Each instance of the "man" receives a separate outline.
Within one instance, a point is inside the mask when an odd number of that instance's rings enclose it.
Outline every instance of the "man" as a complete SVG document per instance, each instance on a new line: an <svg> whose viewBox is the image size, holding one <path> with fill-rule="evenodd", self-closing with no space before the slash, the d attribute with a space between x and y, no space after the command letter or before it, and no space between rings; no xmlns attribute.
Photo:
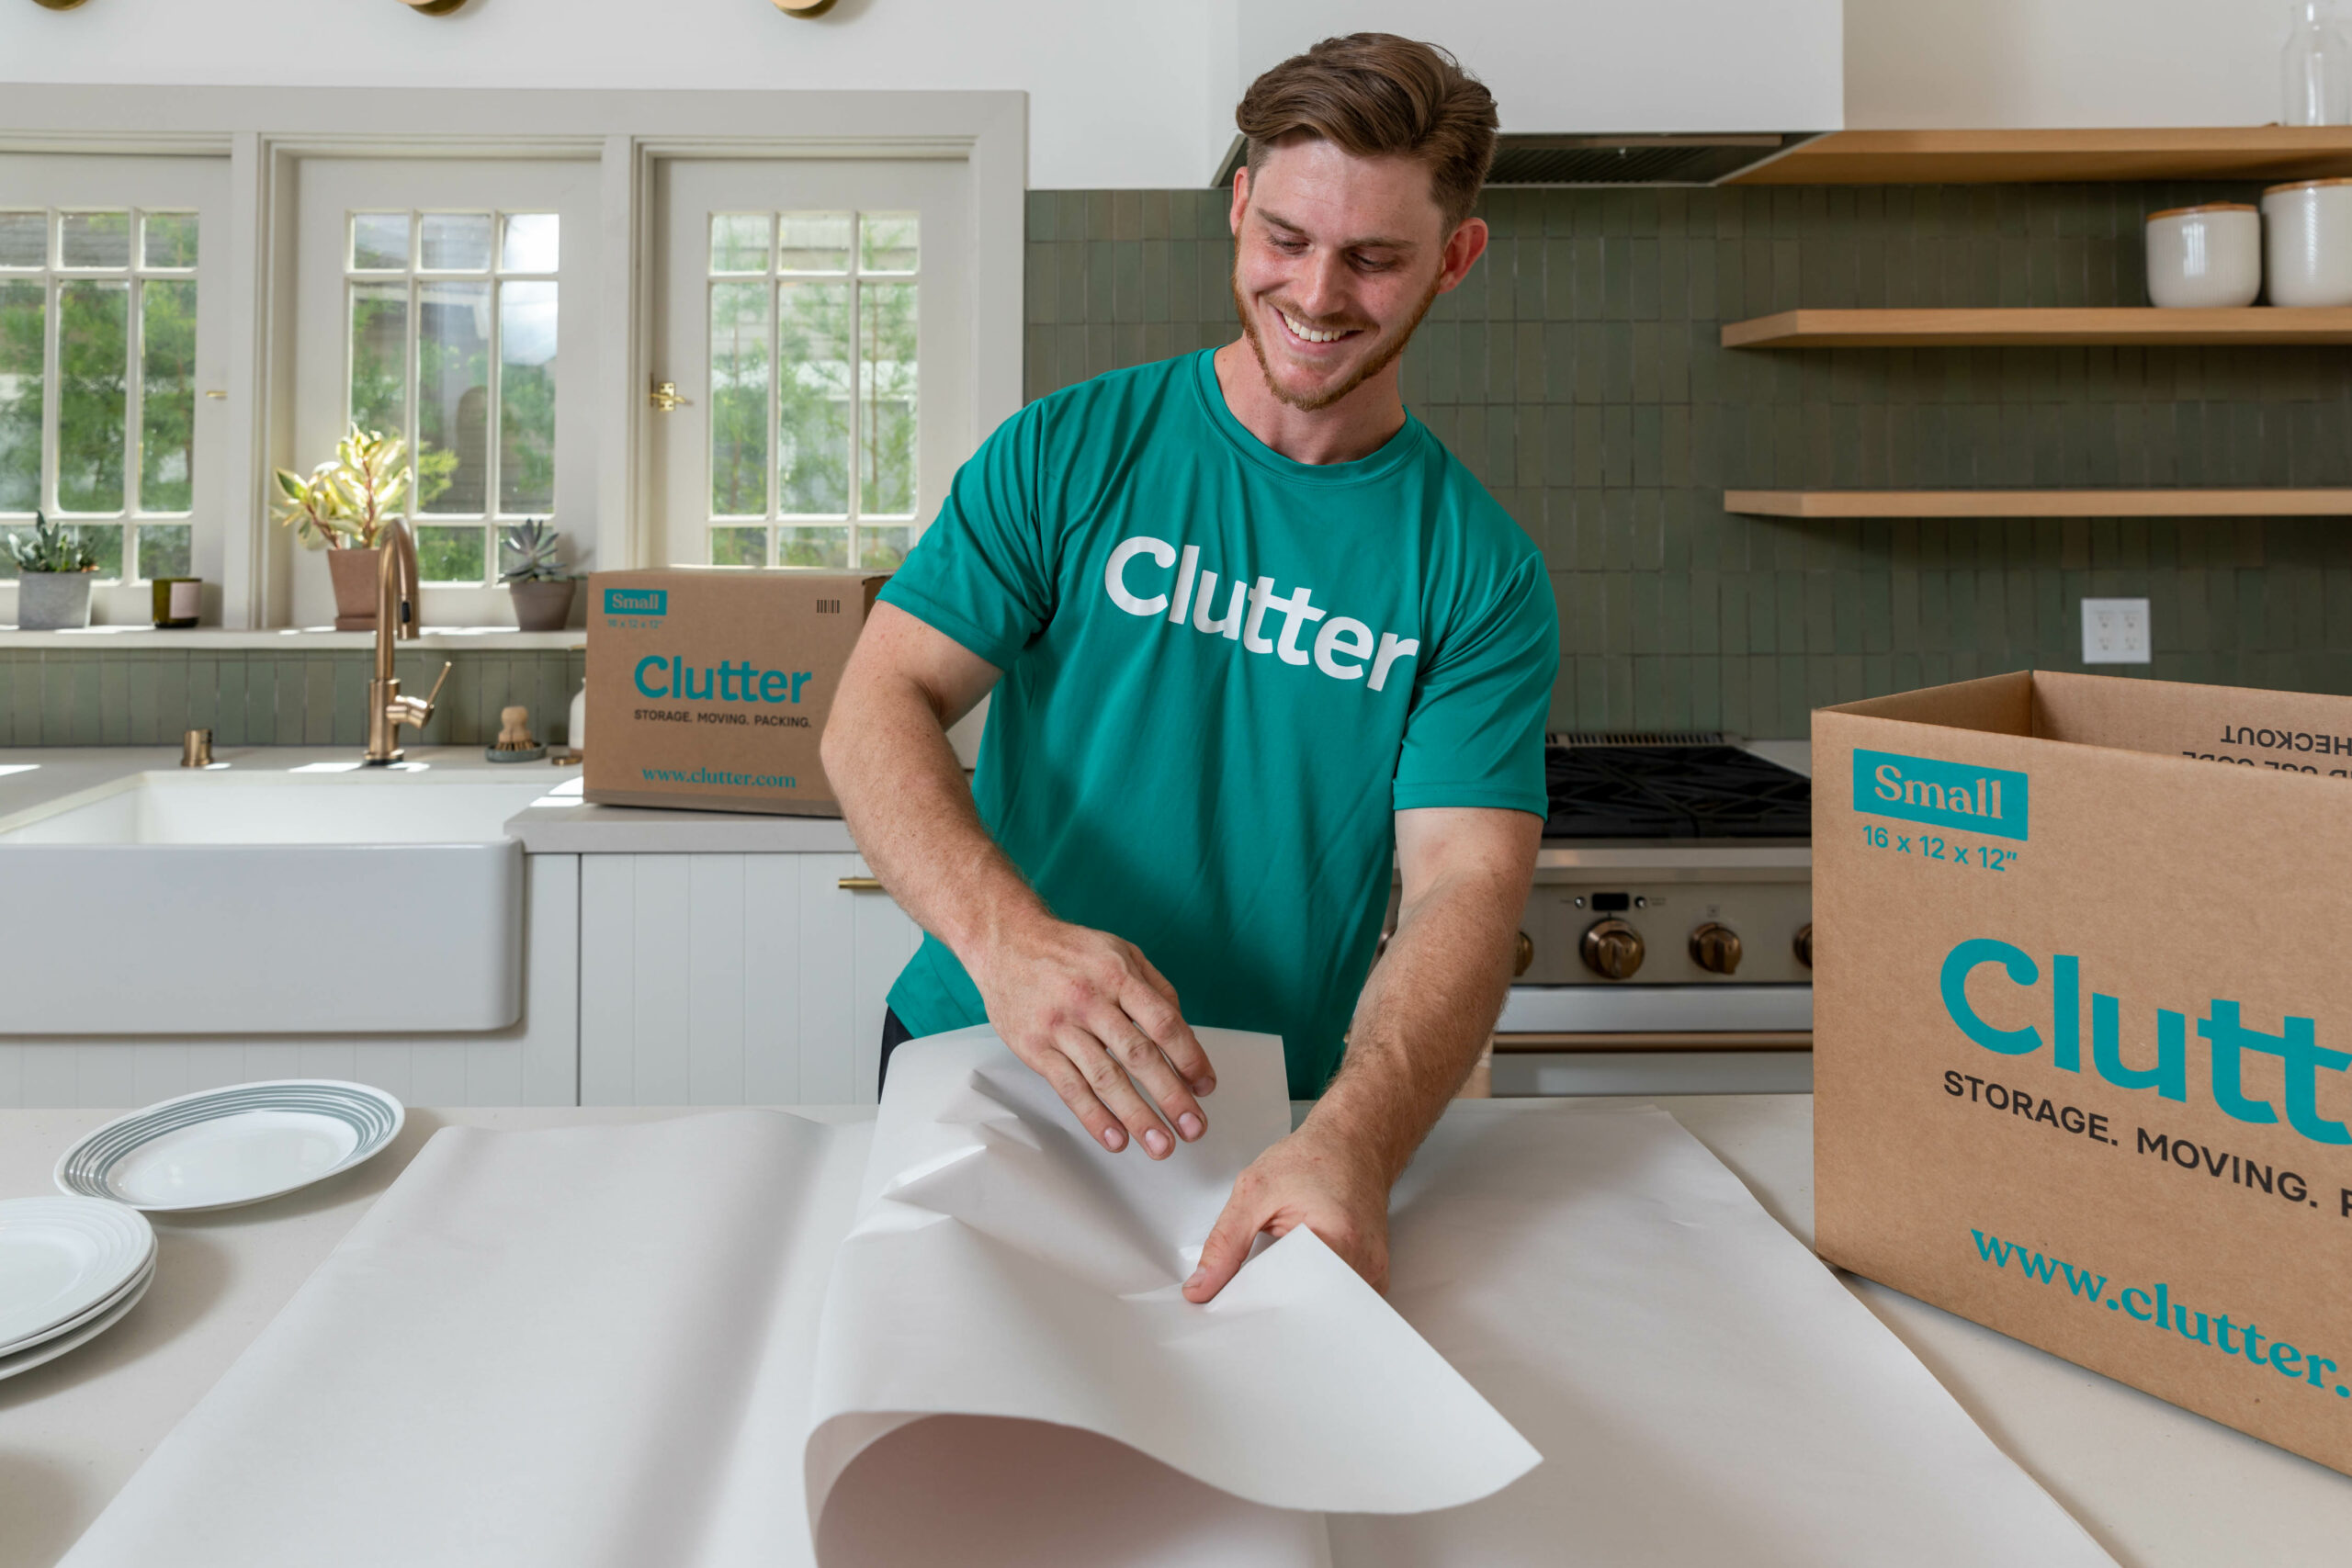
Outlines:
<svg viewBox="0 0 2352 1568"><path fill-rule="evenodd" d="M1232 188L1233 289L1244 335L1221 349L1103 376L1033 403L989 436L875 609L832 709L822 758L868 863L929 935L891 991L886 1043L987 1021L1106 1147L1162 1158L1202 1134L1216 1071L1187 1021L1281 1032L1294 1097L1321 1097L1302 1126L1243 1173L1184 1292L1205 1302L1238 1270L1256 1235L1306 1224L1376 1286L1385 1285L1389 1188L1477 1058L1500 1008L1545 809L1541 735L1558 656L1551 585L1535 547L1399 400L1398 356L1434 297L1459 285L1487 242L1472 210L1498 124L1490 95L1439 50L1383 34L1328 40L1261 76L1237 110L1249 156ZM968 787L943 731L994 688L978 770ZM1374 969L1393 867L1402 872L1399 921Z"/></svg>

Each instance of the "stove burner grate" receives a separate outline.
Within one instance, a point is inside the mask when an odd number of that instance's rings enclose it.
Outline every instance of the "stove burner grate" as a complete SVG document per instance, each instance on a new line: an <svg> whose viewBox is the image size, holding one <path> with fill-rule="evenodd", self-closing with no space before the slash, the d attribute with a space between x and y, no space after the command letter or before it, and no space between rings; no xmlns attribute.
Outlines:
<svg viewBox="0 0 2352 1568"><path fill-rule="evenodd" d="M1810 780L1733 745L1547 745L1546 767L1549 812L1544 836L1547 839L1808 839L1810 835Z"/></svg>

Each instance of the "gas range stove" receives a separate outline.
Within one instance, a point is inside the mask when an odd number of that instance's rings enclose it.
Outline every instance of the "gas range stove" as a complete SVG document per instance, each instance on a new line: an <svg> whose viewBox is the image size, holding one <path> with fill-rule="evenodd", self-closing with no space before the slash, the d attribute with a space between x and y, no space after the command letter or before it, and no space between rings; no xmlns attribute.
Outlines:
<svg viewBox="0 0 2352 1568"><path fill-rule="evenodd" d="M1498 1029L1525 1050L1540 1036L1571 1036L1587 1048L1619 1039L1642 1046L1804 1046L1811 1031L1810 780L1724 735L1554 735L1545 753L1550 807L1532 890L1521 926L1518 976Z"/></svg>

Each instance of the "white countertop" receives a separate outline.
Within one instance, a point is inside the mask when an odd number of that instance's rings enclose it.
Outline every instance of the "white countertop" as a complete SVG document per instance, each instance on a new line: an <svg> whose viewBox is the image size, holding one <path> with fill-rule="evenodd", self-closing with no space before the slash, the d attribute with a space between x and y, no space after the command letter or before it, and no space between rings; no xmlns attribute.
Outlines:
<svg viewBox="0 0 2352 1568"><path fill-rule="evenodd" d="M0 626L0 649L81 649L286 650L373 649L373 631L339 632L330 626L267 629L206 627L159 629L146 624L128 624L27 632L11 626ZM524 632L513 626L428 626L402 645L423 650L476 649L485 651L580 649L585 647L585 629L577 627L553 632Z"/></svg>
<svg viewBox="0 0 2352 1568"><path fill-rule="evenodd" d="M531 809L510 820L505 830L530 853L693 853L856 852L844 822L829 818L584 805ZM177 769L180 753L175 747L0 748L0 818L142 771ZM518 782L577 787L582 773L579 764L491 763L481 746L409 746L406 759L440 770L482 771ZM305 765L357 760L357 747L217 747L213 757L233 772L283 772Z"/></svg>
<svg viewBox="0 0 2352 1568"><path fill-rule="evenodd" d="M174 747L51 747L0 749L0 818L140 772L178 769L181 750ZM481 746L409 746L405 759L439 770L479 770L551 788L581 775L578 764L556 766L548 762L491 763ZM284 772L311 764L358 761L360 747L254 746L215 748L214 760L234 772Z"/></svg>
<svg viewBox="0 0 2352 1568"><path fill-rule="evenodd" d="M535 808L509 821L505 830L531 853L726 853L857 852L845 822L839 818L593 805L576 807Z"/></svg>
<svg viewBox="0 0 2352 1568"><path fill-rule="evenodd" d="M412 1110L401 1135L386 1154L350 1175L256 1207L160 1222L160 1273L148 1296L120 1325L83 1348L0 1386L0 1568L31 1568L54 1562L154 1446L245 1348L432 1134L445 1124L515 1128L650 1120L690 1112L652 1108ZM2352 1536L2352 1480L1875 1284L1848 1279L1849 1287L1915 1351L1992 1438L2070 1510L2126 1568L2342 1568ZM1799 1238L1811 1240L1811 1099L1802 1096L1672 1097L1657 1100L1713 1150ZM0 1111L0 1196L46 1193L53 1160L76 1136L118 1113L106 1111ZM827 1121L872 1116L872 1108L796 1108Z"/></svg>
<svg viewBox="0 0 2352 1568"><path fill-rule="evenodd" d="M531 853L855 853L856 845L840 818L592 805L533 809L508 822L506 831ZM177 767L176 747L0 748L0 817L136 772ZM218 749L214 758L235 768L281 771L313 762L354 760L356 748L270 746ZM556 775L555 784L581 777L577 764L553 768L548 763L491 764L479 747L409 747L408 757L438 768L499 768L525 780ZM1779 764L1810 773L1810 742L1800 740L1746 741L1747 748ZM1547 863L1634 852L1555 848L1544 852ZM1808 851L1784 850L1735 852L1789 863L1809 863ZM1725 852L1719 849L1668 851L1713 863ZM304 637L365 638L365 634L304 633ZM276 633L220 634L268 638ZM190 634L152 633L160 639ZM15 634L0 632L0 647ZM1654 861L1658 851L1638 852ZM138 628L118 628L126 637Z"/></svg>

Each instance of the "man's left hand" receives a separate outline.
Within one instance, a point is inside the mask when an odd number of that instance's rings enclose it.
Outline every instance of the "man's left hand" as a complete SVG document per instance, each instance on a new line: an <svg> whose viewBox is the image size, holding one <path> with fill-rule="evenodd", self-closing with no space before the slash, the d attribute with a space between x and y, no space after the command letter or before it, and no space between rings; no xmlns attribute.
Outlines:
<svg viewBox="0 0 2352 1568"><path fill-rule="evenodd" d="M1278 1238L1295 1226L1305 1224L1377 1290L1385 1291L1387 1280L1389 1179L1360 1145L1308 1125L1272 1145L1243 1171L1202 1250L1199 1267L1182 1289L1187 1300L1202 1303L1215 1297L1242 1267L1259 1233L1267 1232Z"/></svg>

